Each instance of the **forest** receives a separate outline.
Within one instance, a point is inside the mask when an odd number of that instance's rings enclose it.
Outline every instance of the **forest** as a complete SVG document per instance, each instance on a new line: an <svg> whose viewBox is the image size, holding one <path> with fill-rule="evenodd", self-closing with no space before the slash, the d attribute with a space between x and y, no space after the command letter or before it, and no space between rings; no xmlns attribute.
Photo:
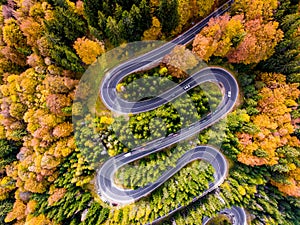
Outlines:
<svg viewBox="0 0 300 225"><path fill-rule="evenodd" d="M125 166L115 174L115 182L121 187L136 189L154 181L166 170L175 166L178 159L190 149L198 145L214 143L226 157L230 165L228 176L218 189L193 202L194 197L201 195L213 179L214 168L204 161L194 161L186 166L147 197L129 205L115 207L103 201L96 191L95 173L106 159L131 150L138 145L157 140L179 131L212 112L221 100L222 94L218 86L211 83L188 90L189 100L179 98L154 110L135 115L115 116L98 100L94 113L86 113L91 103L87 101L75 101L79 91L83 100L89 94L78 90L81 78L87 69L95 64L97 58L103 56L119 46L126 46L129 42L156 40L169 41L184 32L224 3L220 0L0 0L0 220L0 224L17 225L41 225L146 224L165 215L180 205L186 207L165 220L162 224L195 225L201 224L204 217L216 218L210 223L229 224L228 219L217 215L220 210L234 206L241 206L246 210L249 224L300 225L300 67L300 3L296 0L235 0L229 12L211 19L188 46L178 46L154 68L137 72L128 76L118 84L117 91L125 99L133 101L139 100L145 88L154 96L181 82L190 75L187 71L199 68L198 59L208 66L220 66L232 72L238 81L240 90L239 102L227 118L187 140ZM140 78L146 80L142 88L134 81ZM155 89L157 76L161 81L159 90ZM187 115L184 121L180 120L181 113ZM74 116L81 126L74 126ZM188 111L192 104L196 111Z"/></svg>

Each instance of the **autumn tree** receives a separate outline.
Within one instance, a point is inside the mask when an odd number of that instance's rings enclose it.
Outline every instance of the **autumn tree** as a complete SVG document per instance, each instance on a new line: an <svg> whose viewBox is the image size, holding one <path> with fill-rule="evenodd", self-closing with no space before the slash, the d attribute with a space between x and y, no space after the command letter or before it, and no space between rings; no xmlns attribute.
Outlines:
<svg viewBox="0 0 300 225"><path fill-rule="evenodd" d="M2 69L7 69L7 66L12 66L12 68L14 64L19 66L24 67L26 64L26 55L23 54L14 48L9 46L3 46L5 47L0 47L0 53L3 57L7 59L7 61L4 61L2 58L2 62L4 66L4 68ZM12 69L14 69L13 67ZM6 68L5 67L6 65Z"/></svg>
<svg viewBox="0 0 300 225"><path fill-rule="evenodd" d="M53 130L53 135L60 138L69 136L73 131L73 125L67 122L60 124L56 126Z"/></svg>
<svg viewBox="0 0 300 225"><path fill-rule="evenodd" d="M209 14L211 12L214 5L216 1L212 0L207 0L209 1L203 0L192 0L191 3L194 7L193 11L196 12L195 16L200 16L202 18ZM196 5L196 9L195 7L194 5ZM196 3L196 4L194 3L195 1Z"/></svg>
<svg viewBox="0 0 300 225"><path fill-rule="evenodd" d="M185 46L176 46L172 51L172 52L164 57L162 61L168 68L168 69L172 74L174 76L178 78L187 77L188 75L188 71L192 69L198 65L198 60L196 56L188 50L185 49Z"/></svg>
<svg viewBox="0 0 300 225"><path fill-rule="evenodd" d="M56 224L52 222L47 218L46 218L44 214L41 214L41 215L34 217L29 218L26 222L26 225L51 225Z"/></svg>
<svg viewBox="0 0 300 225"><path fill-rule="evenodd" d="M141 39L146 40L156 40L160 38L162 34L162 29L161 25L159 21L156 17L152 17L152 23L151 27L147 30L145 30L143 34L143 38Z"/></svg>
<svg viewBox="0 0 300 225"><path fill-rule="evenodd" d="M289 178L288 183L283 183L272 181L272 184L277 187L280 191L290 196L299 197L300 197L300 185L298 180L298 182L294 179L290 179ZM299 174L299 171L298 172Z"/></svg>
<svg viewBox="0 0 300 225"><path fill-rule="evenodd" d="M73 46L76 51L76 52L85 64L91 64L95 61L98 56L104 52L104 47L102 43L93 41L88 39L85 37L82 38L78 38L75 42Z"/></svg>
<svg viewBox="0 0 300 225"><path fill-rule="evenodd" d="M232 63L242 63L246 64L257 63L270 57L274 52L275 47L282 38L283 36L282 30L278 29L278 23L273 21L265 23L258 19L245 21L243 15L236 15L231 18L228 14L215 19L211 19L207 27L202 30L196 37L193 43L193 51L207 62L212 55L216 56L227 57L228 61Z"/></svg>
<svg viewBox="0 0 300 225"><path fill-rule="evenodd" d="M242 42L246 33L243 22L244 24L243 16L238 15L231 18L227 13L226 15L211 19L208 24L208 26L203 29L195 38L193 44L193 51L201 58L207 61L213 55L219 56L223 57L226 56L231 49L237 46Z"/></svg>
<svg viewBox="0 0 300 225"><path fill-rule="evenodd" d="M20 28L24 35L26 36L27 44L31 46L35 46L37 45L36 41L41 37L41 33L43 28L41 24L41 21L38 22L33 19L32 17L28 17L28 18L23 20L20 25Z"/></svg>
<svg viewBox="0 0 300 225"><path fill-rule="evenodd" d="M59 71L58 74L56 73L52 74L55 76L49 75L51 74L46 75L45 79L43 80L43 84L45 87L49 92L49 94L67 94L74 90L77 84L78 84L78 80L75 80L67 77L57 76L58 75L60 75Z"/></svg>
<svg viewBox="0 0 300 225"><path fill-rule="evenodd" d="M245 63L243 64L257 63L263 60L267 59L275 52L275 48L277 44L283 37L283 32L278 29L278 22L269 22L266 24L262 24L260 20L256 19L257 20L252 20L245 23L245 28L246 34L243 40L236 48L231 50L227 55L229 62L236 63Z"/></svg>
<svg viewBox="0 0 300 225"><path fill-rule="evenodd" d="M191 2L190 0L178 0L178 7L179 21L178 25L175 30L177 33L181 31L184 25L192 18L194 14Z"/></svg>
<svg viewBox="0 0 300 225"><path fill-rule="evenodd" d="M260 0L235 0L233 6L233 12L240 14L242 13L244 16L246 21L254 20L258 19L262 22L267 22L273 18L273 12L277 9L278 5L278 1L274 0L264 0L266 1Z"/></svg>
<svg viewBox="0 0 300 225"><path fill-rule="evenodd" d="M54 204L64 197L65 193L66 193L66 189L64 188L58 188L56 189L52 191L51 191L50 195L51 194L48 199L48 202L50 206Z"/></svg>
<svg viewBox="0 0 300 225"><path fill-rule="evenodd" d="M292 135L295 129L291 119L291 110L298 105L295 100L299 97L300 93L298 89L298 84L286 84L286 79L284 75L271 73L263 73L259 75L261 80L266 85L260 89L259 94L261 97L258 102L257 107L259 114L251 116L251 120L258 129L255 133L238 133L239 145L241 152L238 156L238 161L248 165L255 166L268 165L274 176L272 184L278 187L280 191L293 196L298 196L299 190L299 177L296 175L299 170L298 164L299 160L299 155L298 149L300 145L300 141L296 137Z"/></svg>
<svg viewBox="0 0 300 225"><path fill-rule="evenodd" d="M7 45L16 49L20 48L25 50L29 47L26 44L26 38L24 37L16 20L12 18L5 20L5 24L3 28L3 39L4 41Z"/></svg>
<svg viewBox="0 0 300 225"><path fill-rule="evenodd" d="M17 200L14 204L13 209L7 216L5 219L6 224L7 223L12 221L16 219L19 220L21 220L27 216L25 214L26 206L21 200Z"/></svg>
<svg viewBox="0 0 300 225"><path fill-rule="evenodd" d="M203 18L209 14L212 10L213 5L215 4L215 0L204 1L206 0L178 0L178 9L177 9L179 17L178 25L174 31L172 33L176 34L181 32L183 27L187 26L190 21L195 18Z"/></svg>

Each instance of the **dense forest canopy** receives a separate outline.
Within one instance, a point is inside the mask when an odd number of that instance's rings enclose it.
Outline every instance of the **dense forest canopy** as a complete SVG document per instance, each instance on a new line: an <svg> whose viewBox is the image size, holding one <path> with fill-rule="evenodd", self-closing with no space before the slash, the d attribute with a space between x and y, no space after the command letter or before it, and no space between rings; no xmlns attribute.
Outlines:
<svg viewBox="0 0 300 225"><path fill-rule="evenodd" d="M210 20L208 24L195 38L189 46L177 46L156 68L130 75L119 84L118 91L124 98L135 99L142 90L133 85L136 91L131 93L124 91L136 78L162 77L164 81L182 82L189 74L177 67L190 69L197 66L197 56L209 65L219 65L234 72L240 87L240 102L226 120L202 132L193 139L167 149L134 163L135 169L123 168L115 175L119 185L134 188L145 185L155 179L168 167L173 167L180 156L196 145L209 143L210 139L220 144L222 152L230 161L230 169L227 179L218 189L191 205L193 197L202 193L213 178L213 168L202 161L196 161L188 165L149 196L135 203L122 207L113 207L102 201L95 191L95 171L105 159L130 150L122 142L125 137L115 135L114 129L126 133L128 122L137 144L141 140L150 140L151 119L159 117L155 124L161 127L152 137L159 138L179 130L186 125L181 123L178 113L170 103L150 112L124 117L113 118L107 109L100 103L98 114L82 118L85 123L81 130L73 130L72 115L81 116L86 104L73 104L80 79L88 67L94 64L96 58L116 47L133 41L150 40L170 40L201 20L224 2L216 0L9 0L1 0L0 11L0 178L0 224L24 224L28 225L63 224L144 224L166 214L180 203L189 207L173 216L177 224L200 224L204 217L215 217L219 210L235 205L244 207L247 211L252 224L300 224L300 110L299 105L300 61L300 6L297 0L236 0L230 12ZM194 104L197 113L188 116L198 119L210 112L209 102L216 106L220 97L220 90L213 85L208 93L197 87L188 92L191 102L179 100L173 104L183 105ZM90 141L99 138L107 151L102 155L102 149ZM150 81L144 85L156 94L155 84ZM92 154L84 154L92 148ZM226 135L220 135L221 128ZM144 171L151 175L144 177Z"/></svg>

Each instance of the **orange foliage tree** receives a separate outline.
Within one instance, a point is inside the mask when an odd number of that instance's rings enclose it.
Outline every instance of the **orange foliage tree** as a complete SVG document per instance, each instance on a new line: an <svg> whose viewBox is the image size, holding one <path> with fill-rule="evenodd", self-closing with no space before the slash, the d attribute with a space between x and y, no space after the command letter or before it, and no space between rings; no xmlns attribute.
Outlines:
<svg viewBox="0 0 300 225"><path fill-rule="evenodd" d="M299 184L300 182L298 179L298 183L295 179L291 178L287 181L289 181L289 183L282 183L273 181L273 180L271 181L272 185L276 186L280 191L286 194L291 196L300 197L300 188ZM298 172L299 173L300 173L299 169Z"/></svg>
<svg viewBox="0 0 300 225"><path fill-rule="evenodd" d="M232 48L226 56L231 63L242 63L246 64L257 63L263 60L267 59L274 53L274 49L277 44L283 37L283 32L278 29L278 22L269 22L266 24L264 24L258 19L254 20L251 20L245 23L245 28L246 34L243 40L236 48Z"/></svg>
<svg viewBox="0 0 300 225"><path fill-rule="evenodd" d="M300 154L294 148L300 147L300 142L297 137L290 135L294 132L295 128L292 122L290 113L293 107L297 106L296 99L300 96L300 92L298 89L298 84L285 84L285 75L270 73L264 73L259 76L266 86L261 89L259 93L262 98L258 101L257 108L260 114L251 116L251 120L255 126L259 127L259 131L254 134L242 133L238 133L239 145L241 152L238 156L238 160L243 163L252 166L269 165L273 171L278 171L286 176L286 184L273 180L272 184L278 187L283 192L289 195L299 196L300 181L299 172L300 168L296 166L297 164L292 160L299 159Z"/></svg>
<svg viewBox="0 0 300 225"><path fill-rule="evenodd" d="M230 63L241 63L248 64L257 63L270 57L274 53L274 49L277 44L283 37L283 32L278 27L279 24L273 20L273 14L279 3L275 0L269 0L265 1L259 0L238 0L234 5L234 11L236 15L232 17L225 15L209 21L208 26L203 29L195 38L193 45L193 51L206 61L212 56L226 57Z"/></svg>
<svg viewBox="0 0 300 225"><path fill-rule="evenodd" d="M39 20L38 22L33 19L32 17L28 17L27 19L23 20L21 24L20 23L20 28L24 35L26 36L27 40L27 44L32 46L36 46L37 45L36 41L41 37L43 26L42 28L42 24Z"/></svg>
<svg viewBox="0 0 300 225"><path fill-rule="evenodd" d="M65 193L66 193L66 189L64 188L59 188L55 189L48 199L48 204L51 205L55 204L57 202L64 197Z"/></svg>
<svg viewBox="0 0 300 225"><path fill-rule="evenodd" d="M14 202L13 210L6 216L5 221L6 222L8 223L11 222L16 219L19 220L20 220L26 217L25 213L26 207L26 205L20 200L16 200L15 204Z"/></svg>
<svg viewBox="0 0 300 225"><path fill-rule="evenodd" d="M241 40L245 34L245 31L243 22L243 16L239 15L231 18L228 14L224 14L226 15L211 19L208 24L208 26L203 29L195 38L193 44L193 51L201 58L207 61L212 55L221 56L226 56L229 51L235 46L238 45Z"/></svg>

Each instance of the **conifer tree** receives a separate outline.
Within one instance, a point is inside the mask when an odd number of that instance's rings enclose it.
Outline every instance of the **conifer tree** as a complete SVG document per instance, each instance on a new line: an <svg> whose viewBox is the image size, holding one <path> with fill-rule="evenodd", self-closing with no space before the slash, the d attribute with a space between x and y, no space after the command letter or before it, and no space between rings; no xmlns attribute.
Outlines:
<svg viewBox="0 0 300 225"><path fill-rule="evenodd" d="M162 0L160 3L157 14L157 16L159 19L162 25L162 31L168 33L169 33L174 29L176 28L179 22L179 17L177 7L178 9L178 1L176 0Z"/></svg>

